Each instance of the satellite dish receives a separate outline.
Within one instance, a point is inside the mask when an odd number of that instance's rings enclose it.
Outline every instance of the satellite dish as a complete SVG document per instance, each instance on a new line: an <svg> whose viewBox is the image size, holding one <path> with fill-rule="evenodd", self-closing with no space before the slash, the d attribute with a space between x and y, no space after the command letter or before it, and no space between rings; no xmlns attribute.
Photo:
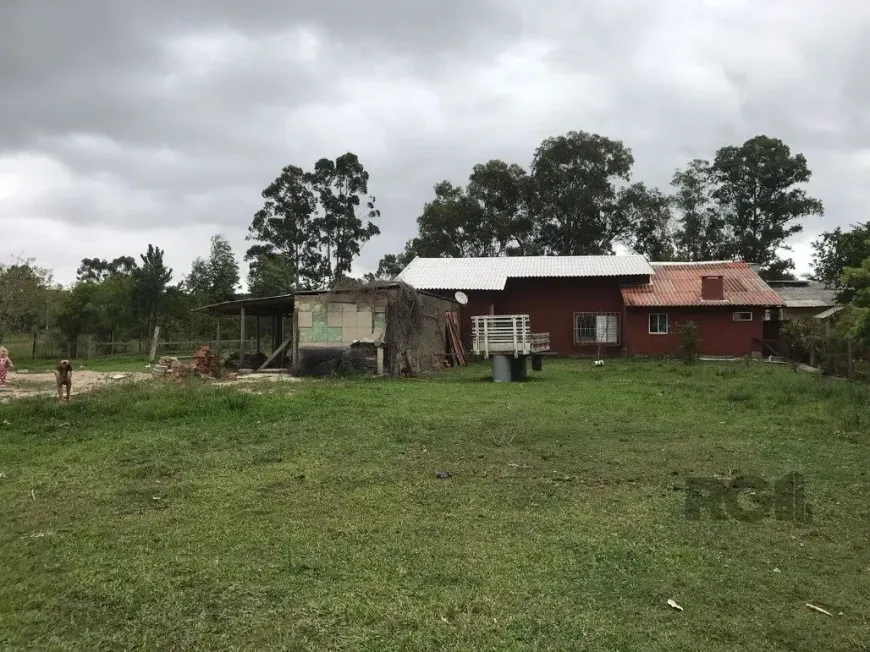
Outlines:
<svg viewBox="0 0 870 652"><path fill-rule="evenodd" d="M465 293L461 291L457 291L455 294L455 298L458 303L463 306L468 303L468 298Z"/></svg>

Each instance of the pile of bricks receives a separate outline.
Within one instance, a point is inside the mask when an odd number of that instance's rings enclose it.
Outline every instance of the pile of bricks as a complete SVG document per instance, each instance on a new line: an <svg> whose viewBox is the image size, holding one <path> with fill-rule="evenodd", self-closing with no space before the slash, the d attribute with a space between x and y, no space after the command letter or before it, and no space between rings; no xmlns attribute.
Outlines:
<svg viewBox="0 0 870 652"><path fill-rule="evenodd" d="M152 367L152 376L163 378L169 375L175 375L179 373L181 366L178 358L165 356L160 359L158 363Z"/></svg>
<svg viewBox="0 0 870 652"><path fill-rule="evenodd" d="M193 359L192 364L194 373L203 376L220 376L220 364L218 356L212 351L207 344L198 350L193 355Z"/></svg>

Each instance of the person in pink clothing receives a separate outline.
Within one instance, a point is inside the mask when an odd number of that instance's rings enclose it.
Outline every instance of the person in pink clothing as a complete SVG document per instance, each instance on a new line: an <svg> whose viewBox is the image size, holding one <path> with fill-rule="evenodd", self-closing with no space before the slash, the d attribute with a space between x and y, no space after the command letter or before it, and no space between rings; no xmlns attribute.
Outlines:
<svg viewBox="0 0 870 652"><path fill-rule="evenodd" d="M6 385L7 373L9 369L15 369L14 365L8 355L8 350L4 347L0 346L0 387L5 387Z"/></svg>

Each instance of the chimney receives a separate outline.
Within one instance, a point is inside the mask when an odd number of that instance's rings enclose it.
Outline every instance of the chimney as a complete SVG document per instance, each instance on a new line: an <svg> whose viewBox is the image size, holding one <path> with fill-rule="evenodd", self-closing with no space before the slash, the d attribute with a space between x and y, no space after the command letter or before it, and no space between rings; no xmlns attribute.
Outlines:
<svg viewBox="0 0 870 652"><path fill-rule="evenodd" d="M701 299L708 301L720 301L724 300L724 280L722 275L704 275L702 279Z"/></svg>

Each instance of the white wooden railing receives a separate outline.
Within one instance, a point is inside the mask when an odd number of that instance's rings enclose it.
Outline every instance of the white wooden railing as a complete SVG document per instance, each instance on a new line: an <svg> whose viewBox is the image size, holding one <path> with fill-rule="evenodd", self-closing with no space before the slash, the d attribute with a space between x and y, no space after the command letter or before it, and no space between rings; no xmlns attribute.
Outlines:
<svg viewBox="0 0 870 652"><path fill-rule="evenodd" d="M493 354L520 356L549 351L550 347L550 340L549 333L532 333L529 315L488 315L472 317L472 349L475 354L482 355L487 358Z"/></svg>

